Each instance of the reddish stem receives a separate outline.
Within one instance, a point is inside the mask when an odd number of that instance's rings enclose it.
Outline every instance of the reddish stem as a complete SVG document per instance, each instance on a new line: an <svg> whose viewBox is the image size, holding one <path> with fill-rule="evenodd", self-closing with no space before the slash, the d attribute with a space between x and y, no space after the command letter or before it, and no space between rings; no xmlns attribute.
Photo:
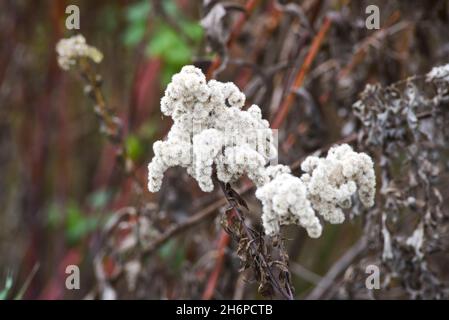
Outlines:
<svg viewBox="0 0 449 320"><path fill-rule="evenodd" d="M259 0L248 0L245 5L245 12L241 14L240 18L236 22L232 29L229 37L226 44L229 49L232 45L237 38L241 31L246 21L252 12L255 8ZM207 79L211 79L215 70L217 70L221 63L221 58L217 54L213 60L207 71L206 75Z"/></svg>
<svg viewBox="0 0 449 320"><path fill-rule="evenodd" d="M318 33L313 40L312 44L303 64L296 75L295 80L287 96L279 108L277 113L272 123L272 129L278 129L281 125L287 116L290 108L294 100L295 96L294 92L302 86L306 75L310 68L331 25L331 20L326 16Z"/></svg>
<svg viewBox="0 0 449 320"><path fill-rule="evenodd" d="M218 282L218 278L221 272L223 265L224 261L224 257L225 251L230 242L230 235L223 230L221 230L218 242L217 254L216 261L214 269L210 275L204 292L202 298L204 300L210 300L213 296Z"/></svg>

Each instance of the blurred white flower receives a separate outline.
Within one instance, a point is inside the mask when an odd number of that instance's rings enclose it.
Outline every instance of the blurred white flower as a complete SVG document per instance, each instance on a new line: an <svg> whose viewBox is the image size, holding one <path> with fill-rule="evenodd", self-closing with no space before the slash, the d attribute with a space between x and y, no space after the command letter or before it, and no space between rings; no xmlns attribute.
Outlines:
<svg viewBox="0 0 449 320"><path fill-rule="evenodd" d="M58 63L61 68L65 70L69 70L72 66L76 64L77 60L82 57L88 58L92 60L96 63L100 63L103 58L103 54L99 50L94 47L87 45L85 38L81 35L77 35L66 39L62 39L57 43L56 47L56 51L58 55Z"/></svg>

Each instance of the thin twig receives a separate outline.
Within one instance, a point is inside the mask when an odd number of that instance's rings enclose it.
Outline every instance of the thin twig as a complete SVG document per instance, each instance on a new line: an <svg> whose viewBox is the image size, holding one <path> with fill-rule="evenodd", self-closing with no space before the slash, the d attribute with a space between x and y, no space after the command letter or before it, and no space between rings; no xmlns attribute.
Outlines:
<svg viewBox="0 0 449 320"><path fill-rule="evenodd" d="M230 242L230 237L227 233L222 230L219 237L217 254L215 266L209 278L204 292L202 298L204 300L209 300L213 297L218 281L219 276L223 267L225 253L226 249Z"/></svg>
<svg viewBox="0 0 449 320"><path fill-rule="evenodd" d="M202 222L206 219L214 216L220 208L226 204L226 199L220 198L183 222L184 223L171 225L159 238L154 241L147 247L143 248L143 253L144 259L150 255L168 240L182 232L187 230L197 225Z"/></svg>
<svg viewBox="0 0 449 320"><path fill-rule="evenodd" d="M366 238L362 236L340 259L336 262L322 279L316 286L312 292L307 296L306 300L316 300L322 298L334 283L339 276L352 264L354 260L358 258L362 252L366 249L367 243Z"/></svg>
<svg viewBox="0 0 449 320"><path fill-rule="evenodd" d="M368 51L368 48L375 42L380 40L389 34L388 29L399 20L400 16L400 11L395 11L388 19L384 27L371 34L362 42L353 55L349 63L338 73L337 78L339 80L346 78L359 63L363 61L364 58ZM405 26L409 26L406 23Z"/></svg>
<svg viewBox="0 0 449 320"><path fill-rule="evenodd" d="M272 122L272 128L277 129L279 128L287 116L290 108L292 104L295 99L295 93L302 85L304 81L305 77L311 66L315 58L318 53L322 43L331 25L331 20L326 16L318 33L315 37L312 43L309 51L305 59L303 64L299 70L296 76L289 93L283 101L277 112L273 121Z"/></svg>
<svg viewBox="0 0 449 320"><path fill-rule="evenodd" d="M259 0L248 0L245 5L244 9L246 10L242 13L240 17L233 27L229 37L226 44L226 48L231 48L232 45L237 38L241 31L245 23L252 12L256 7ZM222 63L222 60L219 55L216 55L208 69L206 75L207 78L210 79L215 75L215 73Z"/></svg>
<svg viewBox="0 0 449 320"><path fill-rule="evenodd" d="M133 160L129 156L126 149L122 130L123 126L121 119L116 116L111 108L107 104L103 92L101 88L102 84L102 77L94 71L89 61L85 58L81 58L79 61L79 70L82 78L86 83L84 90L87 96L92 99L94 106L94 111L100 120L101 123L100 128L108 139L110 143L114 145L116 149L116 156L119 164L125 173L130 176L134 183L142 190L146 188L138 177L136 173L136 167Z"/></svg>
<svg viewBox="0 0 449 320"><path fill-rule="evenodd" d="M290 269L292 273L305 280L316 285L322 280L321 276L313 272L301 265L295 262L291 262L290 265Z"/></svg>

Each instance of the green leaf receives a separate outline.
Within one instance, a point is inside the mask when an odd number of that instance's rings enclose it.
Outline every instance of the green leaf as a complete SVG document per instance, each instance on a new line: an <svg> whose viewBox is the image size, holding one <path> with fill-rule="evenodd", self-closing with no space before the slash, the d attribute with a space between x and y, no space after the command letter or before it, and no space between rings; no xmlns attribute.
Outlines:
<svg viewBox="0 0 449 320"><path fill-rule="evenodd" d="M165 260L169 258L172 254L176 245L176 240L174 239L172 239L170 240L159 248L158 253L161 258Z"/></svg>
<svg viewBox="0 0 449 320"><path fill-rule="evenodd" d="M176 18L177 17L179 16L179 12L177 4L174 1L170 0L166 0L162 2L163 10L169 15Z"/></svg>
<svg viewBox="0 0 449 320"><path fill-rule="evenodd" d="M99 218L91 216L84 216L76 204L70 204L67 210L66 229L66 234L67 240L69 244L74 245L78 242L85 236L89 233L93 231L98 227L100 220Z"/></svg>
<svg viewBox="0 0 449 320"><path fill-rule="evenodd" d="M183 65L189 62L192 55L191 50L185 42L183 38L174 30L166 25L162 25L153 36L147 47L147 53L151 56L155 56L159 57L167 63L178 67Z"/></svg>
<svg viewBox="0 0 449 320"><path fill-rule="evenodd" d="M162 246L160 248L158 252L159 256L175 270L179 270L185 260L186 256L186 251L184 246L176 241L177 240L172 239Z"/></svg>
<svg viewBox="0 0 449 320"><path fill-rule="evenodd" d="M178 72L180 68L176 66L166 65L162 70L161 83L163 87L166 87L171 81L173 75Z"/></svg>
<svg viewBox="0 0 449 320"><path fill-rule="evenodd" d="M157 56L163 58L166 53L170 50L175 47L177 42L182 40L173 30L163 24L153 35L148 45L147 49L147 53L151 56Z"/></svg>
<svg viewBox="0 0 449 320"><path fill-rule="evenodd" d="M125 143L127 155L133 160L136 161L140 159L143 155L144 153L144 147L138 137L134 135L129 135L126 140Z"/></svg>
<svg viewBox="0 0 449 320"><path fill-rule="evenodd" d="M128 24L123 36L123 41L125 45L130 46L134 46L143 40L147 26L147 22L148 16L151 10L151 5L149 0L143 0L132 5L128 7L126 13L126 17Z"/></svg>
<svg viewBox="0 0 449 320"><path fill-rule="evenodd" d="M146 0L142 0L142 1L136 3L129 6L126 13L126 17L129 22L139 22L146 21L147 17L151 10L151 6L150 1Z"/></svg>
<svg viewBox="0 0 449 320"><path fill-rule="evenodd" d="M164 86L169 83L173 74L179 71L182 66L191 62L192 52L181 36L169 27L164 25L154 35L147 47L147 53L151 56L156 56L163 60L164 66L161 79Z"/></svg>
<svg viewBox="0 0 449 320"><path fill-rule="evenodd" d="M186 21L183 21L180 23L182 28L187 35L196 42L198 42L202 39L204 34L204 30L203 29L199 23Z"/></svg>
<svg viewBox="0 0 449 320"><path fill-rule="evenodd" d="M172 49L167 52L166 53L164 57L164 58L168 64L170 64L174 66L182 66L190 62L192 55L191 49L183 42L182 41L173 45Z"/></svg>

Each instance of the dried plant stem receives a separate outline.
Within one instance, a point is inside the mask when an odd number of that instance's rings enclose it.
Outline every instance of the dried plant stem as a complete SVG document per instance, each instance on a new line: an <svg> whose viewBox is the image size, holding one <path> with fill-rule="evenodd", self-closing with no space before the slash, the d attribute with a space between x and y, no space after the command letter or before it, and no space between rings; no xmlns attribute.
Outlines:
<svg viewBox="0 0 449 320"><path fill-rule="evenodd" d="M102 77L94 71L89 61L85 58L81 58L78 62L79 70L82 78L86 83L84 90L86 94L94 102L94 113L98 116L100 123L100 130L116 148L116 155L119 164L125 173L129 175L139 188L143 190L145 187L141 180L136 175L134 162L127 153L124 144L123 132L122 131L123 125L121 120L116 116L111 108L107 104L101 87L102 83Z"/></svg>
<svg viewBox="0 0 449 320"><path fill-rule="evenodd" d="M331 25L331 20L327 17L325 17L322 25L319 31L313 40L309 51L305 59L303 64L296 75L295 80L291 87L287 96L283 101L276 114L272 122L272 129L278 129L286 118L288 114L289 110L295 99L295 93L303 84L305 77L311 66L315 58L318 53L322 43Z"/></svg>
<svg viewBox="0 0 449 320"><path fill-rule="evenodd" d="M205 290L203 294L203 300L210 300L213 296L218 282L218 278L221 272L223 266L226 248L230 242L230 237L227 233L222 230L219 237L217 254L215 266L208 280Z"/></svg>
<svg viewBox="0 0 449 320"><path fill-rule="evenodd" d="M203 222L207 219L213 217L222 206L226 204L226 200L223 198L221 198L206 207L182 223L180 224L175 224L167 228L165 232L157 239L154 241L147 247L143 251L143 256L147 257L151 254L167 241L173 237Z"/></svg>
<svg viewBox="0 0 449 320"><path fill-rule="evenodd" d="M293 300L293 290L290 286L289 281L287 283L286 288L283 287L275 276L267 259L264 253L258 245L258 242L253 233L246 224L245 221L244 216L239 206L238 200L236 200L233 196L229 194L225 184L217 179L216 180L220 186L231 208L232 214L236 217L245 236L248 240L250 245L250 250L252 250L253 254L257 256L257 259L255 259L255 263L260 264L260 267L264 269L267 273L269 277L270 282L273 286L285 299L289 300Z"/></svg>
<svg viewBox="0 0 449 320"><path fill-rule="evenodd" d="M112 143L118 147L120 152L123 152L121 129L122 125L121 120L114 116L112 110L108 108L107 104L101 89L102 81L101 76L95 73L86 57L79 60L79 65L82 78L87 82L87 84L84 89L86 94L92 99L95 104L94 109L95 112L100 119L101 123L101 129Z"/></svg>
<svg viewBox="0 0 449 320"><path fill-rule="evenodd" d="M362 237L333 265L327 273L316 286L312 292L307 296L307 300L314 300L321 299L331 287L331 286L335 284L336 279L352 264L355 259L356 259L363 253L367 246L367 241L365 237Z"/></svg>
<svg viewBox="0 0 449 320"><path fill-rule="evenodd" d="M248 0L245 5L245 8L244 6L245 11L240 17L234 26L232 30L227 43L228 47L230 47L234 42L236 40L242 29L249 16L256 7L259 1L260 0Z"/></svg>
<svg viewBox="0 0 449 320"><path fill-rule="evenodd" d="M350 74L356 66L362 62L368 51L368 48L376 42L380 40L389 34L388 29L400 19L400 11L395 11L388 19L384 27L378 30L372 34L360 44L347 65L338 73L337 78L339 80L343 79L350 75Z"/></svg>
<svg viewBox="0 0 449 320"><path fill-rule="evenodd" d="M248 0L244 6L245 11L240 17L233 27L229 37L226 44L227 47L230 48L240 33L245 23L252 12L256 7L259 1L260 0ZM208 69L206 75L207 79L211 79L215 73L215 72L220 66L222 62L220 56L216 55Z"/></svg>

